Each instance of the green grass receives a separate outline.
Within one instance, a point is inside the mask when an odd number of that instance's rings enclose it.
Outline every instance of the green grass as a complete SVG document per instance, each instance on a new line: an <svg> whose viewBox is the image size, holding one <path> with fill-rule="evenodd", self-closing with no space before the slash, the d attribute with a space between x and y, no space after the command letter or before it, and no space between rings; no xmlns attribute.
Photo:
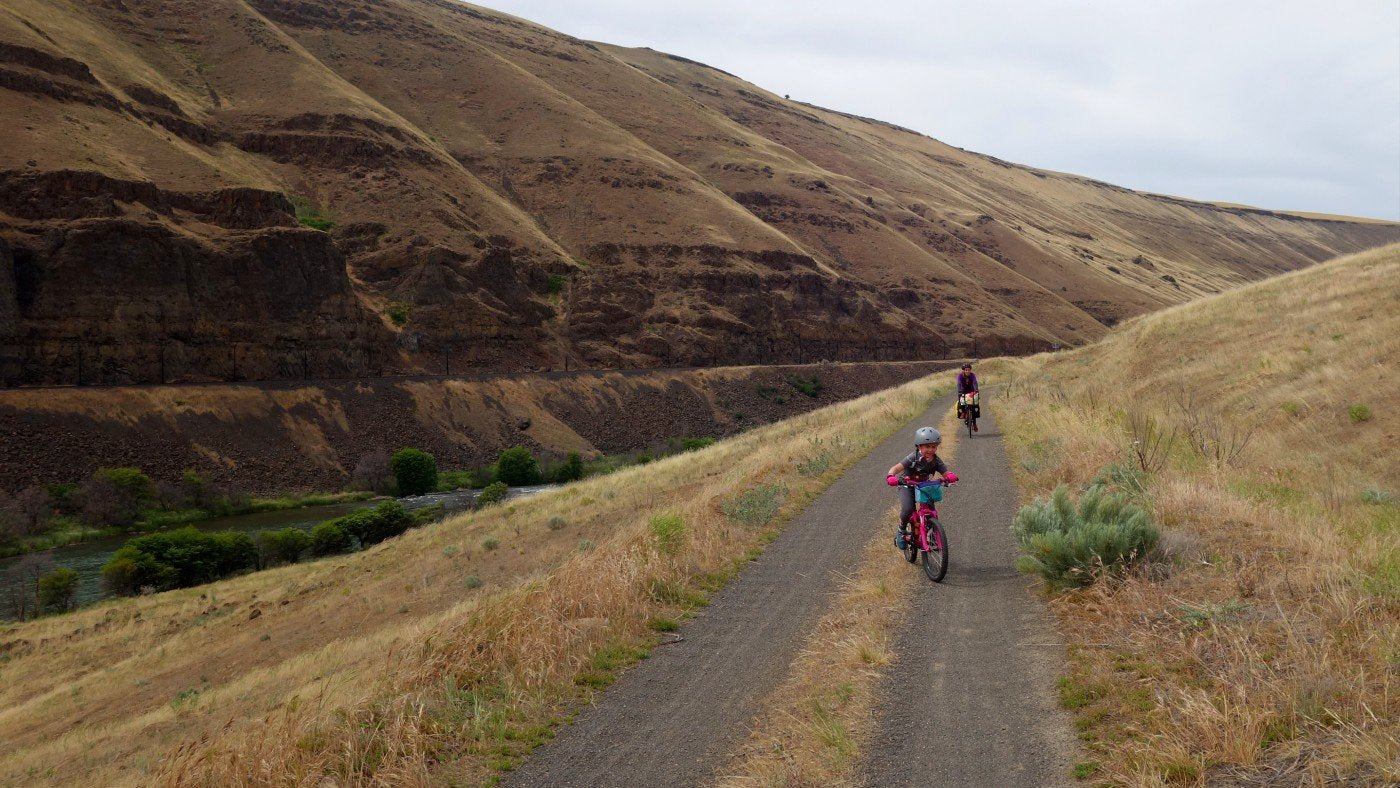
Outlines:
<svg viewBox="0 0 1400 788"><path fill-rule="evenodd" d="M396 302L388 307L386 313L394 324L398 326L403 326L408 322L411 311L411 305L399 302Z"/></svg>
<svg viewBox="0 0 1400 788"><path fill-rule="evenodd" d="M324 210L305 198L293 197L292 202L295 209L297 221L303 226L326 233L337 225L328 215Z"/></svg>
<svg viewBox="0 0 1400 788"><path fill-rule="evenodd" d="M1348 417L1352 423L1360 423L1368 421L1372 418L1372 411L1366 404L1358 403L1350 406L1347 411Z"/></svg>
<svg viewBox="0 0 1400 788"><path fill-rule="evenodd" d="M681 517L673 513L666 513L652 518L649 523L649 529L661 552L670 555L676 554L684 542L686 531L685 523Z"/></svg>

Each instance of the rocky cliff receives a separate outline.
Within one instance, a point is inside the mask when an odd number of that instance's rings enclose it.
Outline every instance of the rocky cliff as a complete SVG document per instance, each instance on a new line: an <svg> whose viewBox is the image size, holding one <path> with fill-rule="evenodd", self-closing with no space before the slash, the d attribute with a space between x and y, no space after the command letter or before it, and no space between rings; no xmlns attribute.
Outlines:
<svg viewBox="0 0 1400 788"><path fill-rule="evenodd" d="M398 372L769 363L815 359L903 359L1030 350L1091 340L1119 319L1400 237L1396 224L1318 219L1150 195L961 150L905 129L784 99L726 73L674 56L586 42L456 0L8 0L0 27L0 385L361 377Z"/></svg>

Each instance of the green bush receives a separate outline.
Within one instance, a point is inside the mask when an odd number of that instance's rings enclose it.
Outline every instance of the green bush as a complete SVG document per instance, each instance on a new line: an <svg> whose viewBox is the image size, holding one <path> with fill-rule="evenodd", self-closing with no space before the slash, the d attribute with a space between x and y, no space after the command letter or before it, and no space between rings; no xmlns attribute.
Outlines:
<svg viewBox="0 0 1400 788"><path fill-rule="evenodd" d="M436 490L437 484L437 469L433 456L415 448L404 448L394 454L390 461L391 470L397 483L399 496L419 495Z"/></svg>
<svg viewBox="0 0 1400 788"><path fill-rule="evenodd" d="M786 493L786 488L777 484L764 484L745 490L734 498L721 503L721 511L730 518L748 525L764 525L775 518L782 504L782 500Z"/></svg>
<svg viewBox="0 0 1400 788"><path fill-rule="evenodd" d="M1348 417L1352 423L1360 423L1368 421L1372 418L1372 413L1370 408L1364 404L1359 403L1351 405L1348 409Z"/></svg>
<svg viewBox="0 0 1400 788"><path fill-rule="evenodd" d="M581 456L578 452L570 452L563 463L555 469L552 475L552 481L559 483L564 483L578 480L583 478L584 472L583 462Z"/></svg>
<svg viewBox="0 0 1400 788"><path fill-rule="evenodd" d="M363 509L344 516L334 521L343 531L357 539L362 547L366 547L403 533L414 524L413 519L398 501L386 501L371 509Z"/></svg>
<svg viewBox="0 0 1400 788"><path fill-rule="evenodd" d="M476 507L481 508L498 503L506 497L509 488L505 483L497 481L492 483L483 489L478 495L476 499Z"/></svg>
<svg viewBox="0 0 1400 788"><path fill-rule="evenodd" d="M278 530L268 530L260 532L257 539L262 566L266 567L278 563L297 563L303 554L311 547L312 537L306 532L293 526Z"/></svg>
<svg viewBox="0 0 1400 788"><path fill-rule="evenodd" d="M666 513L652 518L649 523L649 529L661 552L672 555L678 552L684 540L686 532L686 527L683 520L679 515L672 513Z"/></svg>
<svg viewBox="0 0 1400 788"><path fill-rule="evenodd" d="M714 438L706 437L701 437L697 438L682 438L680 443L683 451L692 451L705 448L712 445L716 442Z"/></svg>
<svg viewBox="0 0 1400 788"><path fill-rule="evenodd" d="M353 545L353 537L349 534L335 521L325 521L313 527L310 533L310 550L313 556L325 556L348 551Z"/></svg>
<svg viewBox="0 0 1400 788"><path fill-rule="evenodd" d="M99 468L84 484L81 491L84 519L91 523L124 526L134 523L144 509L155 501L155 488L149 477L135 467Z"/></svg>
<svg viewBox="0 0 1400 788"><path fill-rule="evenodd" d="M529 450L524 447L517 446L507 449L500 454L497 461L497 468L498 480L510 486L518 486L538 484L541 480L538 463Z"/></svg>
<svg viewBox="0 0 1400 788"><path fill-rule="evenodd" d="M797 390L806 396L814 398L818 397L823 389L823 385L820 379L815 374L809 379L805 379L799 376L793 375L788 378L788 382Z"/></svg>
<svg viewBox="0 0 1400 788"><path fill-rule="evenodd" d="M1142 560L1157 543L1160 533L1145 510L1128 502L1127 496L1112 493L1102 485L1091 486L1080 498L1077 507L1066 485L1060 484L1048 499L1036 501L1022 508L1014 520L1013 531L1024 552L1016 566L1023 571L1039 573L1050 586L1060 589L1091 584L1100 572L1117 568Z"/></svg>
<svg viewBox="0 0 1400 788"><path fill-rule="evenodd" d="M461 470L463 471L452 471L439 473L437 491L446 492L461 489L478 487L472 471Z"/></svg>
<svg viewBox="0 0 1400 788"><path fill-rule="evenodd" d="M556 515L549 518L547 522L547 526L549 529L554 531L561 530L567 525L566 520L562 516Z"/></svg>
<svg viewBox="0 0 1400 788"><path fill-rule="evenodd" d="M37 602L40 611L44 613L64 612L73 609L79 585L79 577L77 571L64 567L58 567L43 576L37 582Z"/></svg>
<svg viewBox="0 0 1400 788"><path fill-rule="evenodd" d="M489 536L483 540L482 545L487 551L493 551L497 549L500 543L498 538L494 536Z"/></svg>
<svg viewBox="0 0 1400 788"><path fill-rule="evenodd" d="M257 547L246 533L232 531L205 533L189 527L179 530L142 536L129 540L102 569L104 579L113 592L119 594L135 594L147 587L159 591L202 584L257 567L259 555Z"/></svg>

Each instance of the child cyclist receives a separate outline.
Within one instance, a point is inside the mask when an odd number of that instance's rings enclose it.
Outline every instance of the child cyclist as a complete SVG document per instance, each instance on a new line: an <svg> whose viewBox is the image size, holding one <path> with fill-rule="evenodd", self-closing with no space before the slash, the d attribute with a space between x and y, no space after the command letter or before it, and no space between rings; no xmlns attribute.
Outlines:
<svg viewBox="0 0 1400 788"><path fill-rule="evenodd" d="M898 485L903 475L906 481L923 481L934 480L951 482L956 480L956 475L949 474L946 463L936 454L942 439L939 431L931 426L919 427L915 432L916 449L888 471L887 483L892 486ZM904 534L903 527L915 510L915 489L903 486L900 490L901 502L901 513L896 535L896 544L899 549L904 549Z"/></svg>

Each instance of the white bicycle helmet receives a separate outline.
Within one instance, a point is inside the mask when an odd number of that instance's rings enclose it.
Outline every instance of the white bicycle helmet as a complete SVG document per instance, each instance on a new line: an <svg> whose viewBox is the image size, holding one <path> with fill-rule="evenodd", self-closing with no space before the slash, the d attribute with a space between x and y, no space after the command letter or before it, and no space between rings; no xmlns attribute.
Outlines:
<svg viewBox="0 0 1400 788"><path fill-rule="evenodd" d="M917 429L915 433L915 446L930 443L941 443L941 435L938 430L930 426L925 426Z"/></svg>

